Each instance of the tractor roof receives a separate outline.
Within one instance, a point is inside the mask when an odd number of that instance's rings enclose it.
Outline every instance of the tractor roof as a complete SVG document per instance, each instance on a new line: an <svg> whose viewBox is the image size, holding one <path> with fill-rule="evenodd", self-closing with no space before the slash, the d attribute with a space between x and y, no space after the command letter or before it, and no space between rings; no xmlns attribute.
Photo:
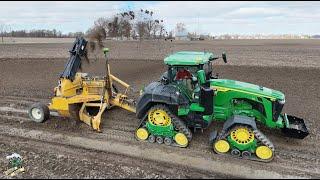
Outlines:
<svg viewBox="0 0 320 180"><path fill-rule="evenodd" d="M213 53L205 52L184 51L180 51L173 54L172 54L164 59L165 64L170 65L195 65L204 64L206 63L214 57L214 55Z"/></svg>

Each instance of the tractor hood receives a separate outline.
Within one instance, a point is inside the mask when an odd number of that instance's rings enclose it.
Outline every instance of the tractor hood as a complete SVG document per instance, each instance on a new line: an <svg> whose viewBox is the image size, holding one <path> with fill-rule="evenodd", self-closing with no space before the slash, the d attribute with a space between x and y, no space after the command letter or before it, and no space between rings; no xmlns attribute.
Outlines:
<svg viewBox="0 0 320 180"><path fill-rule="evenodd" d="M210 86L215 88L219 90L217 91L229 91L227 90L241 91L239 92L254 94L272 99L284 100L285 98L284 94L282 92L268 88L249 83L238 81L226 79L211 79L210 82Z"/></svg>

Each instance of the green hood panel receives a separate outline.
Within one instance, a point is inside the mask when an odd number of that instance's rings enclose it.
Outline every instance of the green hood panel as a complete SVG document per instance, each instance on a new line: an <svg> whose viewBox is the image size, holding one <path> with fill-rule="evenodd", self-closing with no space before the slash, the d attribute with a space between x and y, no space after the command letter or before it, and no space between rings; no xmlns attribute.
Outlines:
<svg viewBox="0 0 320 180"><path fill-rule="evenodd" d="M205 52L201 52L185 51L182 51L172 54L164 59L165 64L170 65L195 65L204 64L208 62L211 58L215 57L213 53Z"/></svg>
<svg viewBox="0 0 320 180"><path fill-rule="evenodd" d="M210 82L210 86L220 87L222 91L223 90L231 90L240 91L246 93L255 94L266 97L270 97L268 98L283 100L285 97L283 93L279 91L264 87L259 86L254 84L238 81L226 79L211 79Z"/></svg>

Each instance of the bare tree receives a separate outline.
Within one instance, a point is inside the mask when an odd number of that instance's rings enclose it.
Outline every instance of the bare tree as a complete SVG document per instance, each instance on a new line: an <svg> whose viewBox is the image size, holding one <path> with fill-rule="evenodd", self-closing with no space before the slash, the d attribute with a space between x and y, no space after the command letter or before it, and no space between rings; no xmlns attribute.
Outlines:
<svg viewBox="0 0 320 180"><path fill-rule="evenodd" d="M6 30L6 25L4 24L0 24L0 31L1 35L2 43L4 42L4 37Z"/></svg>
<svg viewBox="0 0 320 180"><path fill-rule="evenodd" d="M177 23L176 26L176 32L178 32L180 34L186 31L186 28L184 23Z"/></svg>
<svg viewBox="0 0 320 180"><path fill-rule="evenodd" d="M146 31L146 26L147 26L145 22L137 22L136 25L136 29L139 36L139 39L142 40L145 35Z"/></svg>
<svg viewBox="0 0 320 180"><path fill-rule="evenodd" d="M147 10L142 9L138 12L130 11L126 11L116 14L109 18L104 18L102 17L96 20L93 27L103 27L108 37L124 38L123 37L129 38L131 37L135 39L138 34L141 41L144 37L152 38L156 38L156 36L162 37L164 34L164 27L163 20L154 20L153 17L154 12Z"/></svg>

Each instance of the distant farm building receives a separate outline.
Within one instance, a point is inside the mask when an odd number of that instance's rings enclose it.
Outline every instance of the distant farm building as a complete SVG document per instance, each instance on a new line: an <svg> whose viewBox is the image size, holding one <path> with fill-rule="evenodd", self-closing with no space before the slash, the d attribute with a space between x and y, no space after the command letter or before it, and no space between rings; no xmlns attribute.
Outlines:
<svg viewBox="0 0 320 180"><path fill-rule="evenodd" d="M181 32L176 32L175 36L175 40L190 40L188 36L188 33L185 31Z"/></svg>

